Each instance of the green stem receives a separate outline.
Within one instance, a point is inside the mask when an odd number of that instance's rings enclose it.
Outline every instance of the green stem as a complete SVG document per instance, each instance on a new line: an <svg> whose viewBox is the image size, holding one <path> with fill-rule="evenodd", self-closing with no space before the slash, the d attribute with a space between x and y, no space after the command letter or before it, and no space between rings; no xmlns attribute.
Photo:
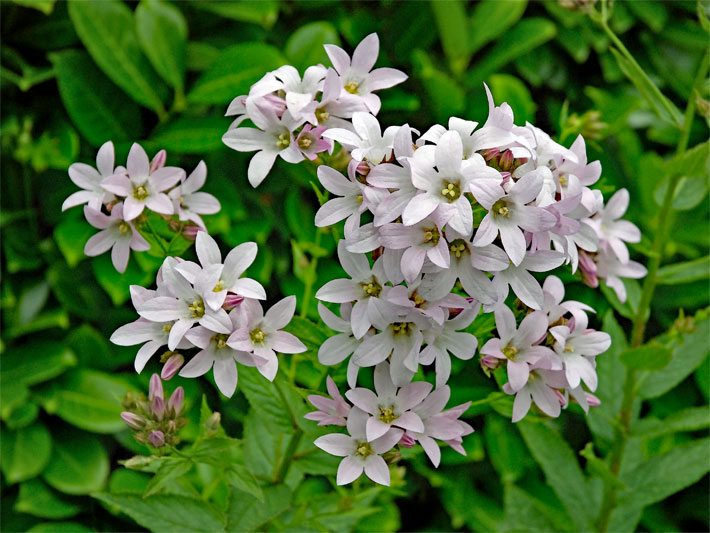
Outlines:
<svg viewBox="0 0 710 533"><path fill-rule="evenodd" d="M647 319L650 313L650 307L657 280L657 273L662 261L671 225L673 197L681 180L674 179L681 176L682 168L669 175L668 184L659 213L658 226L653 245L653 254L649 262L647 275L644 281L641 298L633 323L631 346L638 347L643 343ZM610 471L618 478L630 430L637 387L637 374L635 370L628 369L623 391L622 403L619 418L618 434L610 454ZM606 484L601 510L596 524L600 532L605 532L608 528L612 513L616 505L617 487L612 484ZM687 149L696 101L691 95L686 108L683 126L676 151L676 155L684 153ZM704 79L708 71L710 59L710 53L706 53L693 84L693 88L697 87Z"/></svg>
<svg viewBox="0 0 710 533"><path fill-rule="evenodd" d="M166 258L169 256L169 250L165 246L161 237L157 233L154 229L150 222L150 220L147 215L145 219L147 227L155 238L162 250Z"/></svg>
<svg viewBox="0 0 710 533"><path fill-rule="evenodd" d="M316 272L318 261L318 256L313 256L309 266L309 272L304 283L304 290L300 316L306 318L308 314L311 298L312 300L313 285L316 280ZM316 248L320 247L321 239L323 231L320 227L317 230L314 244Z"/></svg>
<svg viewBox="0 0 710 533"><path fill-rule="evenodd" d="M296 451L303 435L303 431L297 422L299 422L278 381L275 379L274 384L279 395L282 401L287 408L289 412L293 425L295 431L290 440L278 470L274 478L274 483L278 484L285 480L293 460Z"/></svg>
<svg viewBox="0 0 710 533"><path fill-rule="evenodd" d="M679 129L684 126L679 121L675 110L671 105L669 100L664 96L653 81L649 78L623 43L608 25L609 15L607 11L607 0L602 0L601 5L601 16L598 22L612 42L623 56L642 74L655 96L660 101L672 120Z"/></svg>

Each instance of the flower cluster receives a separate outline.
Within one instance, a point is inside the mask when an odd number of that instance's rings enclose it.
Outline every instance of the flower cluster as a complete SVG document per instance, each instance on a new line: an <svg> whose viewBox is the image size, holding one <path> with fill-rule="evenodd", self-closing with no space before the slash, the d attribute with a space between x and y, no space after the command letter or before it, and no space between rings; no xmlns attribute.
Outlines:
<svg viewBox="0 0 710 533"><path fill-rule="evenodd" d="M315 445L333 455L344 457L337 471L337 485L351 483L364 472L372 481L389 486L390 478L387 463L396 461L400 456L396 448L401 447L411 448L418 442L435 466L439 465L441 453L436 440L444 442L463 455L462 438L473 431L472 427L458 418L471 406L469 402L450 409L443 410L451 395L448 385L434 389L430 383L422 381L409 383L402 387L397 387L392 381L388 362L384 361L376 366L374 372L375 392L361 387L352 388L345 394L352 406L342 398L332 379L328 377L328 389L331 399L316 395L309 396L309 400L319 411L307 414L306 418L319 421L319 425L333 425L346 426L348 434L335 433L316 438Z"/></svg>
<svg viewBox="0 0 710 533"><path fill-rule="evenodd" d="M389 88L408 79L404 73L390 68L373 69L379 50L379 38L373 33L366 37L354 51L352 58L342 49L334 45L326 45L325 48L334 68L315 65L306 69L302 78L294 67L287 65L267 74L250 89L249 94L236 97L229 106L226 115L236 117L230 128L223 136L224 143L235 150L245 152L257 152L250 162L247 176L252 186L257 187L267 175L278 156L290 163L297 163L305 159L315 160L318 153L327 151L331 153L334 147L332 131L343 129L354 135L359 123L348 121L358 112L377 114L380 108L380 99L373 91ZM238 127L248 118L258 129ZM367 130L357 130L360 135L368 136Z"/></svg>
<svg viewBox="0 0 710 533"><path fill-rule="evenodd" d="M200 215L217 213L220 209L220 203L214 196L198 190L205 184L207 169L202 161L188 177L182 168L165 166L167 153L162 149L151 161L141 145L132 144L125 166L114 167L115 156L113 143L109 141L100 147L96 160L97 169L81 162L72 164L69 169L70 179L83 190L71 194L63 203L62 210L85 204L84 213L88 222L101 231L90 238L85 246L85 254L89 256L99 255L111 249L112 264L120 272L125 272L131 251L147 251L151 246L140 232L147 231L145 211L152 211L170 219L173 215L177 215L180 222L174 229L194 238L195 231L206 228Z"/></svg>
<svg viewBox="0 0 710 533"><path fill-rule="evenodd" d="M507 102L497 106L486 85L489 113L484 125L452 116L447 125L435 125L422 135L407 124L382 128L375 116L380 104L369 92L401 82L406 76L390 69L371 70L377 60L376 36L370 35L357 47L351 60L340 48L325 46L335 68L309 67L302 80L291 66L269 74L233 102L227 114L238 116L223 141L239 151L260 151L250 162L249 177L255 187L265 178L277 155L294 164L306 158L329 162L318 167L318 180L332 196L317 212L314 223L321 228L344 221L344 239L338 244L338 257L348 277L327 282L315 295L322 302L340 305L340 316L320 303L320 318L337 333L319 349L319 362L332 366L348 359L349 408L330 381L331 400L311 399L319 410L309 417L322 423L346 425L350 436L337 434L323 437L316 442L324 450L343 457L337 482L349 483L363 472L380 484L388 480L381 455L398 443L419 441L432 459L434 444L419 437L422 404L430 412L423 395L414 403L412 390L428 389L426 382L412 381L422 365L435 365L437 391L447 391L452 356L470 360L477 351L478 340L467 330L480 311L495 313L498 336L482 346L482 365L487 371L507 361L508 382L503 390L515 395L513 420L521 420L533 402L548 416L557 416L571 396L586 409L599 401L582 387L596 389L595 357L609 348L609 335L587 329L589 306L576 302L563 302L564 288L560 279L550 275L542 286L533 274L549 272L565 264L592 287L602 278L625 301L623 278L639 278L646 274L644 267L630 260L626 243L640 242L640 231L630 222L619 220L628 206L628 193L621 189L605 205L601 192L591 188L601 177L601 163L587 161L585 141L581 134L568 149L532 124L515 125L513 111ZM372 366L386 397L356 387L358 370ZM511 291L518 300L520 324L506 302ZM314 157L325 149L336 154L333 158ZM299 140L304 133L317 136L302 145ZM259 129L239 126L248 117ZM444 406L439 399L431 401L439 412ZM455 407L453 421L465 411ZM344 112L340 102L352 102ZM395 400L401 392L408 401ZM383 372L392 383L384 384Z"/></svg>
<svg viewBox="0 0 710 533"><path fill-rule="evenodd" d="M166 401L161 379L157 374L153 374L150 380L148 399L142 394L128 394L124 400L123 408L127 410L121 413L121 417L128 427L134 432L134 436L138 442L157 448L161 448L165 446L174 446L179 440L177 432L187 424L187 419L182 416L184 409L183 403L184 391L182 387L177 387Z"/></svg>
<svg viewBox="0 0 710 533"><path fill-rule="evenodd" d="M260 301L266 298L265 290L256 280L240 277L254 260L257 253L257 244L252 242L244 243L231 250L223 261L218 245L206 232L199 232L196 237L196 251L200 264L171 257L166 258L157 275L155 291L134 285L130 288L133 305L141 318L121 327L112 334L111 341L123 346L141 344L135 360L136 371L140 373L150 358L163 346L167 345L168 351L160 359L165 363L161 376L168 380L179 371L180 376L189 378L201 376L212 369L216 384L224 395L230 397L235 393L237 382L237 363L254 367L265 377L272 382L278 369L277 353L299 353L305 351L305 346L294 336L282 330L290 321L294 313L297 298L291 295L271 307L264 315ZM198 347L198 352L183 366L184 356L175 350L184 350Z"/></svg>

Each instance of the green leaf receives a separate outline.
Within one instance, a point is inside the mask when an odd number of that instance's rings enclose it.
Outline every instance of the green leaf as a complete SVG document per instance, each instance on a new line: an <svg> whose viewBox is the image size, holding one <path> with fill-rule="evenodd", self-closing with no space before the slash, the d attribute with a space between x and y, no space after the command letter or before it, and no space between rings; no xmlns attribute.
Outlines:
<svg viewBox="0 0 710 533"><path fill-rule="evenodd" d="M241 43L225 49L214 62L213 66L200 77L188 94L187 99L189 103L198 104L217 104L226 107L232 99L241 94L246 94L252 84L259 80L267 72L285 64L285 60L278 49L264 43L250 42Z"/></svg>
<svg viewBox="0 0 710 533"><path fill-rule="evenodd" d="M130 285L134 285L148 286L154 281L155 271L147 271L140 268L135 261L129 261L125 273L119 273L113 265L109 252L93 258L92 267L95 278L111 299L115 306L121 305L130 299Z"/></svg>
<svg viewBox="0 0 710 533"><path fill-rule="evenodd" d="M287 58L292 65L303 72L306 68L312 65L323 64L328 65L329 59L322 45L329 44L340 45L340 39L337 31L330 22L324 21L315 21L302 26L292 33L285 45L284 52Z"/></svg>
<svg viewBox="0 0 710 533"><path fill-rule="evenodd" d="M179 495L155 495L143 498L139 495L128 493L96 493L93 497L109 505L117 508L142 526L153 531L192 532L215 532L224 531L224 526L221 514L207 503L202 501Z"/></svg>
<svg viewBox="0 0 710 533"><path fill-rule="evenodd" d="M230 486L248 494L263 502L264 500L264 495L262 490L255 478L245 466L236 463L229 466L225 473L225 479Z"/></svg>
<svg viewBox="0 0 710 533"><path fill-rule="evenodd" d="M161 491L161 489L171 481L186 474L192 469L193 465L192 461L181 457L168 457L162 463L149 483L146 487L142 497L146 498Z"/></svg>
<svg viewBox="0 0 710 533"><path fill-rule="evenodd" d="M469 31L467 25L467 18L465 4L462 0L436 0L429 3L434 15L438 30L439 38L450 68L454 74L461 74L466 68L470 59Z"/></svg>
<svg viewBox="0 0 710 533"><path fill-rule="evenodd" d="M86 322L70 333L66 339L66 343L74 352L82 366L110 369L116 367L111 365L115 356L107 338Z"/></svg>
<svg viewBox="0 0 710 533"><path fill-rule="evenodd" d="M556 33L556 27L554 23L546 19L533 17L524 19L505 34L505 39L498 42L469 72L467 76L467 85L475 89L480 89L480 84L492 74L500 70L503 66L555 37Z"/></svg>
<svg viewBox="0 0 710 533"><path fill-rule="evenodd" d="M127 392L135 390L118 377L86 368L77 368L53 383L42 402L44 408L48 413L57 415L66 421L80 428L97 433L114 433L125 428L120 416L122 409L121 403Z"/></svg>
<svg viewBox="0 0 710 533"><path fill-rule="evenodd" d="M510 421L504 419L498 415L491 413L486 418L484 436L488 455L495 469L500 475L502 481L506 483L514 483L522 477L526 469L526 462L523 458L527 455L525 448L518 431L515 427L510 427Z"/></svg>
<svg viewBox="0 0 710 533"><path fill-rule="evenodd" d="M227 513L227 523L226 530L231 531L254 531L259 530L290 507L291 493L286 485L278 485L264 489L264 503L260 502L257 498L248 496L244 497L240 496L231 500Z"/></svg>
<svg viewBox="0 0 710 533"><path fill-rule="evenodd" d="M523 123L527 121L533 122L535 118L535 112L537 108L528 89L523 82L513 76L505 74L494 74L489 79L489 86L495 101L498 102L507 102L515 111L516 122Z"/></svg>
<svg viewBox="0 0 710 533"><path fill-rule="evenodd" d="M7 412L8 412L7 416L4 416L3 421L7 424L9 428L14 429L24 428L34 422L38 418L39 412L39 408L37 404L33 402L23 403L16 406L12 406Z"/></svg>
<svg viewBox="0 0 710 533"><path fill-rule="evenodd" d="M98 231L89 225L85 220L78 218L67 218L54 228L54 238L60 251L66 260L68 265L72 268L85 258L84 247L89 238Z"/></svg>
<svg viewBox="0 0 710 533"><path fill-rule="evenodd" d="M139 137L142 129L139 107L124 95L95 65L84 51L67 50L60 52L52 53L48 56L55 70L61 99L71 119L83 136L95 147L100 146L109 139L115 141L130 140ZM90 226L84 222L84 227L75 237L79 242ZM57 240L62 252L71 264L61 243Z"/></svg>
<svg viewBox="0 0 710 533"><path fill-rule="evenodd" d="M27 533L94 533L93 529L80 523L67 521L68 522L47 522L38 524L27 530Z"/></svg>
<svg viewBox="0 0 710 533"><path fill-rule="evenodd" d="M710 465L708 458L710 451L710 439L706 438L685 445L679 446L662 455L656 456L642 463L635 468L621 475L621 481L631 489L619 496L617 505L612 514L608 531L627 531L634 530L636 524L629 521L639 516L639 511L647 506L663 500L702 479L708 472Z"/></svg>
<svg viewBox="0 0 710 533"><path fill-rule="evenodd" d="M412 55L412 60L419 77L429 97L429 102L433 109L435 119L440 122L445 122L450 116L459 114L464 110L466 102L465 91L458 82L435 68L429 56L423 50L416 50Z"/></svg>
<svg viewBox="0 0 710 533"><path fill-rule="evenodd" d="M527 5L527 0L510 0L503 2L496 0L484 0L476 3L469 22L468 41L469 52L473 54L485 45L504 33L520 19Z"/></svg>
<svg viewBox="0 0 710 533"><path fill-rule="evenodd" d="M709 278L710 276L710 255L690 261L668 265L659 269L657 275L657 283L661 285L674 285L692 282Z"/></svg>
<svg viewBox="0 0 710 533"><path fill-rule="evenodd" d="M707 177L702 176L690 177L685 176L679 177L671 176L662 181L654 191L654 199L659 206L663 205L664 198L668 187L671 182L678 180L672 203L672 209L680 211L687 211L693 209L702 203L708 192L708 182Z"/></svg>
<svg viewBox="0 0 710 533"><path fill-rule="evenodd" d="M137 102L155 111L162 116L165 112L163 104L168 91L140 50L132 12L126 4L118 0L107 0L100 2L84 2L75 0L69 3L69 13L77 33L93 59L109 78Z"/></svg>
<svg viewBox="0 0 710 533"><path fill-rule="evenodd" d="M303 399L293 386L284 380L282 376L277 375L274 382L270 382L260 374L255 368L240 366L239 371L239 388L244 393L253 409L258 413L260 417L272 424L284 430L291 431L295 429L294 424L302 424L302 418L308 411Z"/></svg>
<svg viewBox="0 0 710 533"><path fill-rule="evenodd" d="M187 24L180 10L169 3L161 0L142 0L135 11L136 27L139 42L145 54L158 74L174 88L182 92L184 85L185 61L185 53L187 34Z"/></svg>
<svg viewBox="0 0 710 533"><path fill-rule="evenodd" d="M42 423L37 422L29 426L15 430L2 429L0 443L0 465L7 481L11 484L30 479L38 475L47 467L52 451L52 441L49 432Z"/></svg>
<svg viewBox="0 0 710 533"><path fill-rule="evenodd" d="M661 371L652 373L646 376L639 389L639 395L644 398L654 398L666 393L680 383L698 367L710 353L710 347L707 342L710 337L710 319L705 319L696 323L694 331L682 334L679 339L668 345L673 349L673 355L670 363Z"/></svg>
<svg viewBox="0 0 710 533"><path fill-rule="evenodd" d="M83 507L81 504L55 492L38 478L35 478L24 482L20 485L19 494L16 502L14 506L14 511L30 514L41 518L58 519L69 518L79 513Z"/></svg>
<svg viewBox="0 0 710 533"><path fill-rule="evenodd" d="M2 356L2 367L0 371L0 381L3 385L11 383L18 383L29 386L53 379L62 373L69 367L75 365L77 360L73 352L58 342L36 340L14 347Z"/></svg>
<svg viewBox="0 0 710 533"><path fill-rule="evenodd" d="M544 472L547 482L553 489L565 507L576 527L580 530L587 531L592 530L592 520L591 511L588 500L586 480L574 453L565 440L555 431L543 424L527 421L521 421L518 426L531 453Z"/></svg>
<svg viewBox="0 0 710 533"><path fill-rule="evenodd" d="M38 10L46 15L50 15L53 11L56 0L12 0L12 2L18 5Z"/></svg>
<svg viewBox="0 0 710 533"><path fill-rule="evenodd" d="M706 406L689 408L673 413L662 420L651 418L646 418L636 421L632 426L631 435L645 438L662 436L678 432L693 431L697 431L705 429L710 426L710 406Z"/></svg>
<svg viewBox="0 0 710 533"><path fill-rule="evenodd" d="M207 116L198 117L182 116L176 118L169 122L161 125L153 132L147 144L154 149L165 149L169 151L187 154L202 154L208 152L213 152L224 148L222 141L222 136L227 129L228 124L223 117Z"/></svg>
<svg viewBox="0 0 710 533"><path fill-rule="evenodd" d="M20 297L17 309L17 318L20 325L25 325L33 321L46 303L49 295L49 283L45 280L44 280L24 289Z"/></svg>
<svg viewBox="0 0 710 533"><path fill-rule="evenodd" d="M618 51L614 47L608 48L616 60L619 67L626 77L635 86L642 96L649 104L653 110L661 119L672 123L676 125L682 125L683 118L680 112L673 103L664 96L637 64L631 62Z"/></svg>
<svg viewBox="0 0 710 533"><path fill-rule="evenodd" d="M101 489L106 483L110 469L108 454L97 437L74 429L69 427L53 432L53 451L51 459L43 473L43 477L47 483L59 491L69 494L86 494Z"/></svg>
<svg viewBox="0 0 710 533"><path fill-rule="evenodd" d="M651 343L639 347L630 349L624 352L620 356L620 360L628 369L635 370L644 370L655 371L660 370L667 366L671 359L672 353L670 349L658 343Z"/></svg>
<svg viewBox="0 0 710 533"><path fill-rule="evenodd" d="M506 484L504 490L505 526L504 531L568 531L570 518L560 509L558 513L557 520L553 521L549 515L550 507L536 498L526 491L512 484Z"/></svg>
<svg viewBox="0 0 710 533"><path fill-rule="evenodd" d="M276 21L278 16L280 0L261 0L257 2L250 0L240 0L227 2L219 1L201 1L193 4L195 8L206 10L221 16L235 20L259 24L266 29L271 28Z"/></svg>
<svg viewBox="0 0 710 533"><path fill-rule="evenodd" d="M618 489L623 491L626 487L611 471L607 463L596 456L593 443L589 442L579 454L587 460L587 469L590 474L595 475L604 481L607 486L614 486Z"/></svg>

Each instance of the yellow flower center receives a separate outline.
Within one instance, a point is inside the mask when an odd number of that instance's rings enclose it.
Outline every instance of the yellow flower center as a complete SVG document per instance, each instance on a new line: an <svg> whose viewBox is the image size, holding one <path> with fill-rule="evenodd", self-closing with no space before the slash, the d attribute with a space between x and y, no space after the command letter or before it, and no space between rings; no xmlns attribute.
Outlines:
<svg viewBox="0 0 710 533"><path fill-rule="evenodd" d="M167 324L162 327L164 328L162 328L165 333L169 333L170 332L172 328L172 324Z"/></svg>
<svg viewBox="0 0 710 533"><path fill-rule="evenodd" d="M218 349L222 349L226 347L227 346L227 342L229 335L225 334L217 334L212 337L212 338L215 342Z"/></svg>
<svg viewBox="0 0 710 533"><path fill-rule="evenodd" d="M219 292L225 289L224 281L220 279L215 286L212 291L215 292Z"/></svg>
<svg viewBox="0 0 710 533"><path fill-rule="evenodd" d="M305 150L309 148L312 144L313 143L312 139L306 136L305 136L298 138L298 144L301 149Z"/></svg>
<svg viewBox="0 0 710 533"><path fill-rule="evenodd" d="M502 353L509 359L513 361L514 361L516 356L519 352L519 350L515 347L510 344L508 344L504 349L503 347Z"/></svg>
<svg viewBox="0 0 710 533"><path fill-rule="evenodd" d="M330 115L328 111L323 107L316 109L315 114L317 120L319 124L321 124L325 122L329 119Z"/></svg>
<svg viewBox="0 0 710 533"><path fill-rule="evenodd" d="M120 233L125 235L131 232L131 228L129 224L127 222L123 221L118 224Z"/></svg>
<svg viewBox="0 0 710 533"><path fill-rule="evenodd" d="M371 446L369 442L363 442L357 441L355 455L360 457L360 458L364 459L373 454Z"/></svg>
<svg viewBox="0 0 710 533"><path fill-rule="evenodd" d="M461 196L461 192L459 182L451 182L445 181L444 186L441 191L441 195L450 203L454 202L456 200Z"/></svg>
<svg viewBox="0 0 710 533"><path fill-rule="evenodd" d="M462 239L458 239L453 241L449 247L450 252L454 254L456 258L460 258L463 254L469 251L467 244Z"/></svg>
<svg viewBox="0 0 710 533"><path fill-rule="evenodd" d="M378 419L383 422L387 424L391 423L398 418L394 411L394 406L384 407L379 406L379 414Z"/></svg>
<svg viewBox="0 0 710 533"><path fill-rule="evenodd" d="M290 143L290 135L287 133L284 133L280 134L276 143L276 146L280 149L284 149L289 147Z"/></svg>
<svg viewBox="0 0 710 533"><path fill-rule="evenodd" d="M364 295L367 297L377 297L380 295L382 288L380 284L373 279L373 280L368 283L359 283L363 289Z"/></svg>
<svg viewBox="0 0 710 533"><path fill-rule="evenodd" d="M564 349L565 354L566 353L569 353L574 351L574 347L570 345L566 345Z"/></svg>
<svg viewBox="0 0 710 533"><path fill-rule="evenodd" d="M414 326L414 324L410 322L396 322L391 325L394 335L409 335L410 331Z"/></svg>
<svg viewBox="0 0 710 533"><path fill-rule="evenodd" d="M359 88L359 84L354 81L350 81L344 85L344 89L348 92L352 94L357 94L358 88Z"/></svg>
<svg viewBox="0 0 710 533"><path fill-rule="evenodd" d="M510 218L510 211L506 204L502 201L498 201L492 206L492 210L494 217L501 216L506 218Z"/></svg>
<svg viewBox="0 0 710 533"><path fill-rule="evenodd" d="M141 185L142 186L135 187L133 191L133 197L138 200L143 200L147 198L148 194L148 192L145 186Z"/></svg>
<svg viewBox="0 0 710 533"><path fill-rule="evenodd" d="M427 301L419 295L417 291L416 293L416 290L410 298L415 304L416 307L419 307Z"/></svg>
<svg viewBox="0 0 710 533"><path fill-rule="evenodd" d="M424 229L425 243L430 243L435 246L437 245L440 239L440 235L439 230L435 227L429 228Z"/></svg>
<svg viewBox="0 0 710 533"><path fill-rule="evenodd" d="M250 332L250 339L254 345L263 345L265 339L267 335L260 328L256 328Z"/></svg>
<svg viewBox="0 0 710 533"><path fill-rule="evenodd" d="M205 310L203 299L199 298L193 302L188 308L192 314L192 318L203 318Z"/></svg>

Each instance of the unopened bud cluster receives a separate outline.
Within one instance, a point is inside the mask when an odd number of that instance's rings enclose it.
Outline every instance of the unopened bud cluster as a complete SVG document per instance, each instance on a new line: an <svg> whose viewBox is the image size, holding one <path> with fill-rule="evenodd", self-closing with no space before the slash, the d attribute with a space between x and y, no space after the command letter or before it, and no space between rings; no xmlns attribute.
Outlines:
<svg viewBox="0 0 710 533"><path fill-rule="evenodd" d="M187 419L182 416L184 409L184 391L182 387L177 387L166 401L166 399L161 379L156 373L150 379L149 394L147 398L142 394L129 393L122 403L125 411L121 413L121 417L128 427L134 432L134 436L138 442L156 448L161 448L165 446L174 446L179 440L178 431L186 425Z"/></svg>

